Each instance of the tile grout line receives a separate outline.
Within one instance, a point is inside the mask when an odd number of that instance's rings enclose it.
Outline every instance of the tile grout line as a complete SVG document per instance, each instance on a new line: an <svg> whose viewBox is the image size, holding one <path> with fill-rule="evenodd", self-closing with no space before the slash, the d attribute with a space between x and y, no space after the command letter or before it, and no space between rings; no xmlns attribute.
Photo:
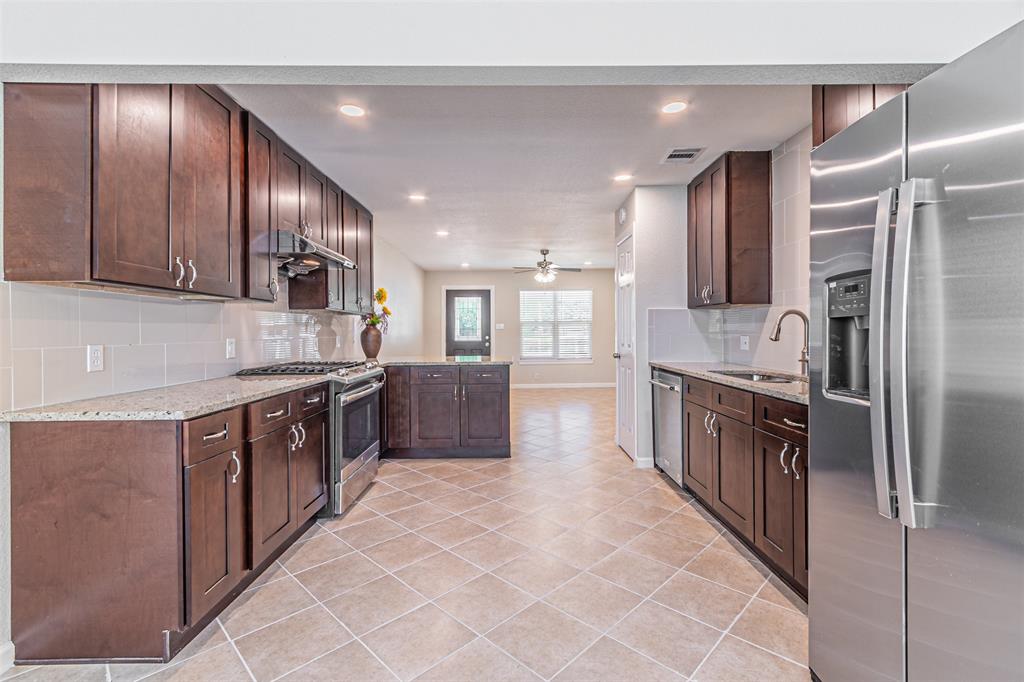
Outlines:
<svg viewBox="0 0 1024 682"><path fill-rule="evenodd" d="M228 641L234 652L242 663L251 680L256 682L256 678L251 669L248 663L227 631L219 616L214 620L217 622Z"/></svg>
<svg viewBox="0 0 1024 682"><path fill-rule="evenodd" d="M696 679L700 669L707 661L728 634L731 629L739 620L753 601L755 597L752 596L737 614L730 623L728 627L723 630L721 635L716 642L708 651L693 671L691 678ZM764 581L767 582L767 577Z"/></svg>

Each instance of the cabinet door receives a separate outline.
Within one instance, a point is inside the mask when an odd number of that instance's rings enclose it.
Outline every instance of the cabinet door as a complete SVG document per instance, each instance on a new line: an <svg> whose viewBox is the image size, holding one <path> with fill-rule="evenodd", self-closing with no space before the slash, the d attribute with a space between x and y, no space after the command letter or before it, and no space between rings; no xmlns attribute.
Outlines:
<svg viewBox="0 0 1024 682"><path fill-rule="evenodd" d="M707 182L710 192L708 200L710 204L709 210L710 220L708 236L704 242L709 251L705 258L710 267L706 275L709 286L707 294L709 304L721 304L728 301L728 269L729 265L728 222L728 155L725 155L708 170Z"/></svg>
<svg viewBox="0 0 1024 682"><path fill-rule="evenodd" d="M315 242L326 246L328 242L328 235L326 213L327 177L307 162L305 170L304 195L304 219L308 238Z"/></svg>
<svg viewBox="0 0 1024 682"><path fill-rule="evenodd" d="M342 253L342 229L341 225L342 203L342 191L332 182L328 180L325 211L326 221L326 245L335 252ZM327 272L327 290L328 308L336 310L343 310L343 277L342 268L334 264L329 264Z"/></svg>
<svg viewBox="0 0 1024 682"><path fill-rule="evenodd" d="M712 427L713 477L714 484L712 505L714 509L748 540L754 540L754 491L753 428L736 420L716 414Z"/></svg>
<svg viewBox="0 0 1024 682"><path fill-rule="evenodd" d="M509 443L509 387L505 384L462 384L460 389L461 399L461 447L500 447Z"/></svg>
<svg viewBox="0 0 1024 682"><path fill-rule="evenodd" d="M359 311L366 312L372 308L373 294L373 265L372 242L372 215L363 207L357 206L358 244L358 285Z"/></svg>
<svg viewBox="0 0 1024 682"><path fill-rule="evenodd" d="M697 176L688 187L688 301L690 309L706 305L704 297L710 280L710 243L711 198L710 185L706 171Z"/></svg>
<svg viewBox="0 0 1024 682"><path fill-rule="evenodd" d="M252 555L252 563L255 567L283 543L297 527L293 497L293 447L298 439L297 432L290 427L283 427L251 442L250 447L250 483L251 487L250 520Z"/></svg>
<svg viewBox="0 0 1024 682"><path fill-rule="evenodd" d="M756 431L754 440L755 474L755 505L754 516L755 524L754 543L780 568L792 576L794 570L794 527L793 522L794 478L789 464L794 453L793 444L763 432Z"/></svg>
<svg viewBox="0 0 1024 682"><path fill-rule="evenodd" d="M277 228L283 230L302 233L303 209L304 200L302 191L305 183L305 161L299 154L278 139L277 198Z"/></svg>
<svg viewBox="0 0 1024 682"><path fill-rule="evenodd" d="M272 130L251 114L247 113L246 195L247 201L247 268L248 272L246 294L250 298L268 301L276 301L278 290L276 267L271 240L278 223L277 182L278 153L276 137Z"/></svg>
<svg viewBox="0 0 1024 682"><path fill-rule="evenodd" d="M343 194L341 252L360 267L358 244L358 213L355 201L347 194ZM359 270L346 269L342 273L343 301L343 309L347 312L359 312Z"/></svg>
<svg viewBox="0 0 1024 682"><path fill-rule="evenodd" d="M794 500L793 504L794 518L794 565L793 576L797 583L806 589L808 584L807 501L807 477L809 471L806 446L794 445L795 455L792 460L791 468L794 482Z"/></svg>
<svg viewBox="0 0 1024 682"><path fill-rule="evenodd" d="M300 525L321 509L327 501L326 467L327 463L327 411L304 420L298 424L300 440L293 457L295 490L294 494L296 523Z"/></svg>
<svg viewBox="0 0 1024 682"><path fill-rule="evenodd" d="M171 220L172 91L169 85L128 85L103 84L95 86L93 126L94 130L93 242L92 269L94 279L137 285L176 289L180 273L176 259L184 263L182 250L183 240L179 224Z"/></svg>
<svg viewBox="0 0 1024 682"><path fill-rule="evenodd" d="M195 624L237 585L246 572L244 487L246 475L237 449L232 449L184 469L185 542L187 623Z"/></svg>
<svg viewBox="0 0 1024 682"><path fill-rule="evenodd" d="M411 384L410 389L410 447L437 448L453 448L458 446L460 441L460 420L458 392L459 386L455 384Z"/></svg>
<svg viewBox="0 0 1024 682"><path fill-rule="evenodd" d="M707 409L689 402L684 402L683 438L684 442L684 482L694 493L708 504L713 506L713 483L712 438L706 427L712 413Z"/></svg>
<svg viewBox="0 0 1024 682"><path fill-rule="evenodd" d="M172 89L175 114L172 126L172 223L182 225L186 273L183 285L184 290L215 295L237 297L241 295L241 169L242 161L241 108L216 86L174 85Z"/></svg>

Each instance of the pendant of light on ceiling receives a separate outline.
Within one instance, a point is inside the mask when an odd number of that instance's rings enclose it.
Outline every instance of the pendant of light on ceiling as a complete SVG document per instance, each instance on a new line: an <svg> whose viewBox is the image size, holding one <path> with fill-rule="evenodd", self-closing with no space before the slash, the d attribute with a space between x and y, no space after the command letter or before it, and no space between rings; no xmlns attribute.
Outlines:
<svg viewBox="0 0 1024 682"><path fill-rule="evenodd" d="M557 276L555 272L547 269L539 270L534 276L535 281L542 283L550 283L556 280L556 276Z"/></svg>

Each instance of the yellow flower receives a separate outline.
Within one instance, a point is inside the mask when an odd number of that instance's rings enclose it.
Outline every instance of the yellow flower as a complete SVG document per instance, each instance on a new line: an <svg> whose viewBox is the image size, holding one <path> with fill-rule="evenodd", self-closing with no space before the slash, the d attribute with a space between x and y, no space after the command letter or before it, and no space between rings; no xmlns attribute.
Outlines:
<svg viewBox="0 0 1024 682"><path fill-rule="evenodd" d="M388 294L386 290L382 287L377 290L375 294L375 298L377 302L383 304L387 299Z"/></svg>
<svg viewBox="0 0 1024 682"><path fill-rule="evenodd" d="M393 314L387 306L382 306L382 310L383 314L387 316L391 316Z"/></svg>

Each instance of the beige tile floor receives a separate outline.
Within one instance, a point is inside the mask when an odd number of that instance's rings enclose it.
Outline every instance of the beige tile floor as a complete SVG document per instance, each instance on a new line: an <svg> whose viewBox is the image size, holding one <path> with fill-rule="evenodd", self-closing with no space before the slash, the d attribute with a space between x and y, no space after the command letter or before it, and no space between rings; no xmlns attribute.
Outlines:
<svg viewBox="0 0 1024 682"><path fill-rule="evenodd" d="M614 444L614 393L606 389L512 391L512 459L385 461L375 484L345 516L317 524L170 664L15 667L1 679L40 680L427 680L459 681L520 680L808 680L806 607L707 514L653 470L637 470Z"/></svg>

